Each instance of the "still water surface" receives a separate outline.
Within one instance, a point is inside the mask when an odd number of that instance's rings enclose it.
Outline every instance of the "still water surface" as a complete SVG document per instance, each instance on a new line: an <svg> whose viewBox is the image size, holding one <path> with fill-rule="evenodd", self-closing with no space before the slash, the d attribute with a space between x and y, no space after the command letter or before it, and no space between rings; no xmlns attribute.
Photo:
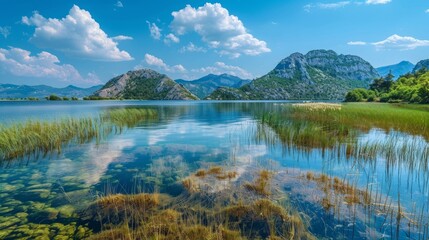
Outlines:
<svg viewBox="0 0 429 240"><path fill-rule="evenodd" d="M399 199L404 208L411 214L419 214L428 218L428 180L427 169L412 167L399 163L386 169L385 160L380 158L367 163L338 157L335 153L318 149L305 150L282 145L280 141L264 141L257 137L259 125L258 114L265 112L272 112L291 102L230 102L120 101L76 102L0 102L0 123L4 125L35 119L50 121L67 117L97 116L104 111L115 108L142 107L155 109L158 113L157 119L144 121L136 127L119 134L114 134L100 144L92 143L66 146L60 154L55 153L40 159L29 158L4 164L0 167L0 239L14 238L20 230L24 236L39 229L52 231L52 224L61 223L54 228L59 233L68 232L77 233L79 224L83 224L80 215L91 202L99 196L115 193L159 192L174 195L180 194L174 185L200 168L212 165L233 165L242 176L258 167L266 168L277 172L276 185L288 198L292 206L302 213L309 222L309 230L318 237L353 239L364 239L418 236L418 230L411 230L402 225L398 234L395 224L386 223L382 213L372 212L366 213L363 207L353 218L348 215L352 207L346 206L339 212L326 211L320 204L323 193L316 185L305 180L302 176L311 171L315 174L325 174L349 181L361 189L374 191L385 202L395 205ZM359 141L379 141L393 134L402 134L405 139L416 139L426 145L426 141L418 136L383 131L379 129L372 129L359 135Z"/></svg>

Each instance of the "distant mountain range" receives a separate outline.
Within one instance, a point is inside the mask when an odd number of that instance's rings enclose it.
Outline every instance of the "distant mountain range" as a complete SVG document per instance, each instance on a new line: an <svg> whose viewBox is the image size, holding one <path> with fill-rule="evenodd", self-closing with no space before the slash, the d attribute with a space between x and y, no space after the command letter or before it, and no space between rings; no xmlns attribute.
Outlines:
<svg viewBox="0 0 429 240"><path fill-rule="evenodd" d="M226 87L237 88L241 87L246 84L251 82L251 80L245 80L238 77L227 74L223 74L219 75L210 74L199 79L190 81L178 79L176 82L182 85L186 88L192 93L197 96L201 99L203 99L208 96L213 92L220 87Z"/></svg>
<svg viewBox="0 0 429 240"><path fill-rule="evenodd" d="M27 98L29 97L40 98L40 99L53 94L58 96L65 97L76 97L81 98L93 94L94 92L102 87L102 85L90 87L91 88L80 88L72 85L62 88L56 88L44 85L31 86L25 85L0 84L0 98Z"/></svg>
<svg viewBox="0 0 429 240"><path fill-rule="evenodd" d="M403 61L397 64L381 67L377 68L378 73L382 76L385 76L389 74L389 73L393 74L395 79L397 79L401 76L408 73L412 72L415 67L415 65L410 62L406 61Z"/></svg>
<svg viewBox="0 0 429 240"><path fill-rule="evenodd" d="M271 71L267 74L237 89L227 88L223 87L218 89L210 95L207 99L217 99L221 100L225 99L234 100L259 99L263 100L268 99L278 100L285 99L343 99L348 90L359 87L367 87L375 78L380 77L379 73L368 62L357 56L349 55L339 55L335 52L331 50L313 50L304 55L300 53L295 53L284 59Z"/></svg>
<svg viewBox="0 0 429 240"><path fill-rule="evenodd" d="M265 75L252 81L225 74L218 75L210 74L199 79L191 81L179 80L174 81L165 75L149 69L144 69L128 72L112 79L103 86L96 86L89 88L81 88L70 85L64 88L56 88L43 85L34 86L5 84L0 84L0 98L25 98L32 97L43 98L52 94L68 97L80 97L91 96L95 98L112 98L158 100L195 100L200 99L233 100L266 100L301 99L335 99L342 100L347 92L354 88L367 88L374 79L386 75L390 72L397 77L410 72L414 72L424 67L429 69L429 60L422 60L414 66L411 62L404 61L397 64L374 69L368 62L357 56L338 54L331 50L314 50L305 54L295 53L279 62L275 68Z"/></svg>
<svg viewBox="0 0 429 240"><path fill-rule="evenodd" d="M94 93L93 97L108 98L140 99L145 100L197 100L198 98L181 85L172 80L168 77L155 71L148 69L140 69L142 70L131 71L116 77L107 82L101 89Z"/></svg>
<svg viewBox="0 0 429 240"><path fill-rule="evenodd" d="M417 72L419 70L423 68L429 69L429 59L425 59L427 60L422 60L417 63L413 70L413 72Z"/></svg>

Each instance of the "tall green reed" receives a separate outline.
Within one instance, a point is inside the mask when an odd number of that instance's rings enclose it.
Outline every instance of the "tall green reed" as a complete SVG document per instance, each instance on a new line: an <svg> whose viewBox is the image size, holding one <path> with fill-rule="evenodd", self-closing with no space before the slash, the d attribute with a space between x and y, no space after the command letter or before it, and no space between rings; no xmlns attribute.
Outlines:
<svg viewBox="0 0 429 240"><path fill-rule="evenodd" d="M65 144L83 144L94 140L98 143L104 138L113 132L118 133L122 132L126 128L130 128L135 126L140 122L146 119L156 117L157 111L150 109L128 108L122 109L114 109L101 113L98 117L68 118L64 118L52 121L30 120L22 123L18 123L10 125L0 125L0 161L17 159L27 157L33 157L46 156L47 154L55 152L60 153Z"/></svg>

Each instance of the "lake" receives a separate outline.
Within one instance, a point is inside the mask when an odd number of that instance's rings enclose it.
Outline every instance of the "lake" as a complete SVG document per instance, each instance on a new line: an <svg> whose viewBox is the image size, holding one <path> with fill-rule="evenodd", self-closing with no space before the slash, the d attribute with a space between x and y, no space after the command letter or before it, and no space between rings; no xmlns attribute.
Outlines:
<svg viewBox="0 0 429 240"><path fill-rule="evenodd" d="M31 145L25 146L22 155L16 152L2 157L0 172L0 239L55 239L113 238L160 239L173 239L178 236L196 239L200 236L221 236L225 239L312 239L316 238L337 239L425 239L429 236L428 131L429 112L423 108L377 104L365 106L332 104L333 109L310 109L289 101L222 102L214 101L124 101L0 102L0 131L7 132L8 127L28 124L28 120L50 123L67 119L99 119L89 126L97 126L97 133L80 141L78 136L71 136L69 141L59 142L55 150L32 152ZM155 114L121 125L111 112L119 109L151 109ZM374 116L379 112L385 116L378 118ZM340 112L351 113L345 117ZM412 116L412 121L405 118Z"/></svg>

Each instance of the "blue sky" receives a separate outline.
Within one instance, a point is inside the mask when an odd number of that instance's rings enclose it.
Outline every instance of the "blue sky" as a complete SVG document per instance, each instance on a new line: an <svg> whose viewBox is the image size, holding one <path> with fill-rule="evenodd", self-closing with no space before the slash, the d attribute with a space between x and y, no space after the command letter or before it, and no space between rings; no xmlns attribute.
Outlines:
<svg viewBox="0 0 429 240"><path fill-rule="evenodd" d="M115 76L136 68L150 68L166 74L172 78L195 79L210 73L227 73L250 79L261 76L272 70L279 61L295 52L305 53L314 49L332 49L338 53L359 55L376 67L392 64L405 60L415 63L420 60L429 58L429 2L425 0L319 0L272 0L268 1L250 0L218 1L212 2L192 0L186 1L88 0L65 1L43 0L14 0L4 4L0 11L0 83L25 84L31 85L44 84L60 87L72 84L85 87L104 83Z"/></svg>

